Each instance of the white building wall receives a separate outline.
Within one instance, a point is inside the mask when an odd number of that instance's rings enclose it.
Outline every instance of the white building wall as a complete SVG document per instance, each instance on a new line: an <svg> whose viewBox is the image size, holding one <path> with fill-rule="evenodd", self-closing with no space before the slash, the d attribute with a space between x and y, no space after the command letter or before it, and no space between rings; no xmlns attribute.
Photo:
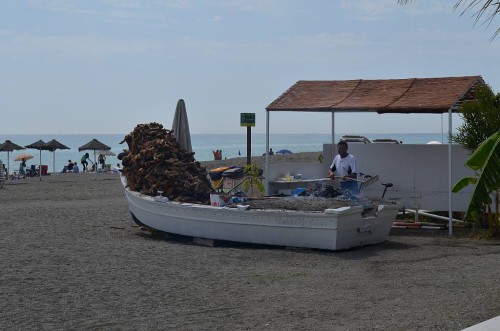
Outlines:
<svg viewBox="0 0 500 331"><path fill-rule="evenodd" d="M358 172L371 175L379 175L379 181L364 190L363 194L369 196L381 196L384 188L381 183L393 183L394 187L387 189L386 198L397 198L408 208L437 211L442 210L448 210L448 193L449 189L448 176L448 145L371 144L349 143L349 152L356 157ZM468 176L474 176L474 172L464 165L470 153L459 145L452 145L452 185L462 178ZM457 211L465 211L467 207L473 187L469 186L459 193L452 193L452 210ZM324 160L323 167L325 173L330 165L332 159L331 144L324 144L323 149Z"/></svg>

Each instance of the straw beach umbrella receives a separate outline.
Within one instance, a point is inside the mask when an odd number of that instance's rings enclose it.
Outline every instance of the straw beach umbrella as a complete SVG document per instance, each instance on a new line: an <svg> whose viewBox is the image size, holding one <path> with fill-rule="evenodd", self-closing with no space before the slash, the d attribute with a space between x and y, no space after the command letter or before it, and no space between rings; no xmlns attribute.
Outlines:
<svg viewBox="0 0 500 331"><path fill-rule="evenodd" d="M185 149L189 152L192 152L192 147L191 143L189 127L188 120L185 103L183 99L179 99L177 104L172 127L173 134L179 143L181 147Z"/></svg>
<svg viewBox="0 0 500 331"><path fill-rule="evenodd" d="M78 148L79 151L88 150L93 150L94 152L94 164L96 161L96 151L99 150L107 151L111 150L111 147L104 144L96 139L92 139L91 141L86 144L83 145Z"/></svg>
<svg viewBox="0 0 500 331"><path fill-rule="evenodd" d="M55 150L58 149L70 149L70 148L54 139L53 139L46 143L46 147L48 151L52 151L53 153L53 174L55 174Z"/></svg>
<svg viewBox="0 0 500 331"><path fill-rule="evenodd" d="M35 149L39 150L40 154L39 159L39 178L41 182L41 175L42 171L41 162L41 151L43 150L47 150L46 143L41 140L39 140L35 142L24 147L31 149Z"/></svg>
<svg viewBox="0 0 500 331"><path fill-rule="evenodd" d="M14 151L15 150L20 150L25 149L25 148L14 143L9 140L7 140L2 144L0 144L0 151L6 151L7 153L8 158L7 167L7 171L10 175L10 152Z"/></svg>
<svg viewBox="0 0 500 331"><path fill-rule="evenodd" d="M30 154L24 153L17 155L15 159L13 160L18 161L22 161L24 159L26 161L31 159L34 157Z"/></svg>

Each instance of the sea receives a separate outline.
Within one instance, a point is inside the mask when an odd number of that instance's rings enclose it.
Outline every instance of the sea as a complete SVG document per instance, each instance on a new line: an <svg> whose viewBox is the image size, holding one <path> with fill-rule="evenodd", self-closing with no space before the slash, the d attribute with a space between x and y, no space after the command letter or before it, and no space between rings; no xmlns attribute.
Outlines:
<svg viewBox="0 0 500 331"><path fill-rule="evenodd" d="M40 151L31 149L9 152L0 152L0 159L6 164L9 156L11 170L18 170L19 162L14 160L20 153L28 153L34 157L26 162L28 169L33 163L37 168L40 164L47 165L49 172L60 172L69 160L76 161L80 164L80 159L85 152L89 152L91 161L94 161L93 151L78 151L79 147L95 139L111 147L111 151L117 155L128 147L126 143L119 144L127 134L16 134L6 135L0 134L0 144L7 139L18 145L25 146L40 140L45 142L55 139L70 148L66 150L57 150L53 153L49 151ZM233 158L246 155L247 145L247 134L191 134L192 147L197 161L204 161L213 160L213 151L222 150L222 158ZM323 150L323 144L331 142L331 134L313 133L309 134L270 134L270 147L273 151L288 150L294 153L303 152L314 152ZM431 141L436 141L447 144L447 134L437 133L393 133L389 134L364 134L369 139L389 138L398 140L405 144L425 144ZM260 156L265 152L266 136L262 133L252 133L251 138L251 146L252 156ZM119 161L116 156L106 156L106 163L116 165ZM341 139L342 134L337 134L334 141Z"/></svg>

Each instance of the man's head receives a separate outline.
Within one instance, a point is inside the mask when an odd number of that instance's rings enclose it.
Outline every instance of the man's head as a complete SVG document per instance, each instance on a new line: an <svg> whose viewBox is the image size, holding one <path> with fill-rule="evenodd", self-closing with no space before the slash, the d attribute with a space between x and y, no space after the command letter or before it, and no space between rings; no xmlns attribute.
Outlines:
<svg viewBox="0 0 500 331"><path fill-rule="evenodd" d="M347 156L348 146L347 142L343 140L340 140L338 143L337 147L338 149L338 154L342 157L343 157Z"/></svg>

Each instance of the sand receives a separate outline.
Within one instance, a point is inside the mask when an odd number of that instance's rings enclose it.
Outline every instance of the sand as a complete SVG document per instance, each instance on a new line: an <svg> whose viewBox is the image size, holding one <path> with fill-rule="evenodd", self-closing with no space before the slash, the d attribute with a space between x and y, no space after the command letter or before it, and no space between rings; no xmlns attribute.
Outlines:
<svg viewBox="0 0 500 331"><path fill-rule="evenodd" d="M222 247L206 247L144 234L131 220L122 188L117 175L95 174L61 174L37 180L8 181L0 192L0 253L0 322L0 329L9 330L327 330L459 330L500 314L500 283L498 279L498 262L500 258L500 243L496 241L481 241L433 236L406 235L401 231L382 244L338 252L316 250L230 245Z"/></svg>

